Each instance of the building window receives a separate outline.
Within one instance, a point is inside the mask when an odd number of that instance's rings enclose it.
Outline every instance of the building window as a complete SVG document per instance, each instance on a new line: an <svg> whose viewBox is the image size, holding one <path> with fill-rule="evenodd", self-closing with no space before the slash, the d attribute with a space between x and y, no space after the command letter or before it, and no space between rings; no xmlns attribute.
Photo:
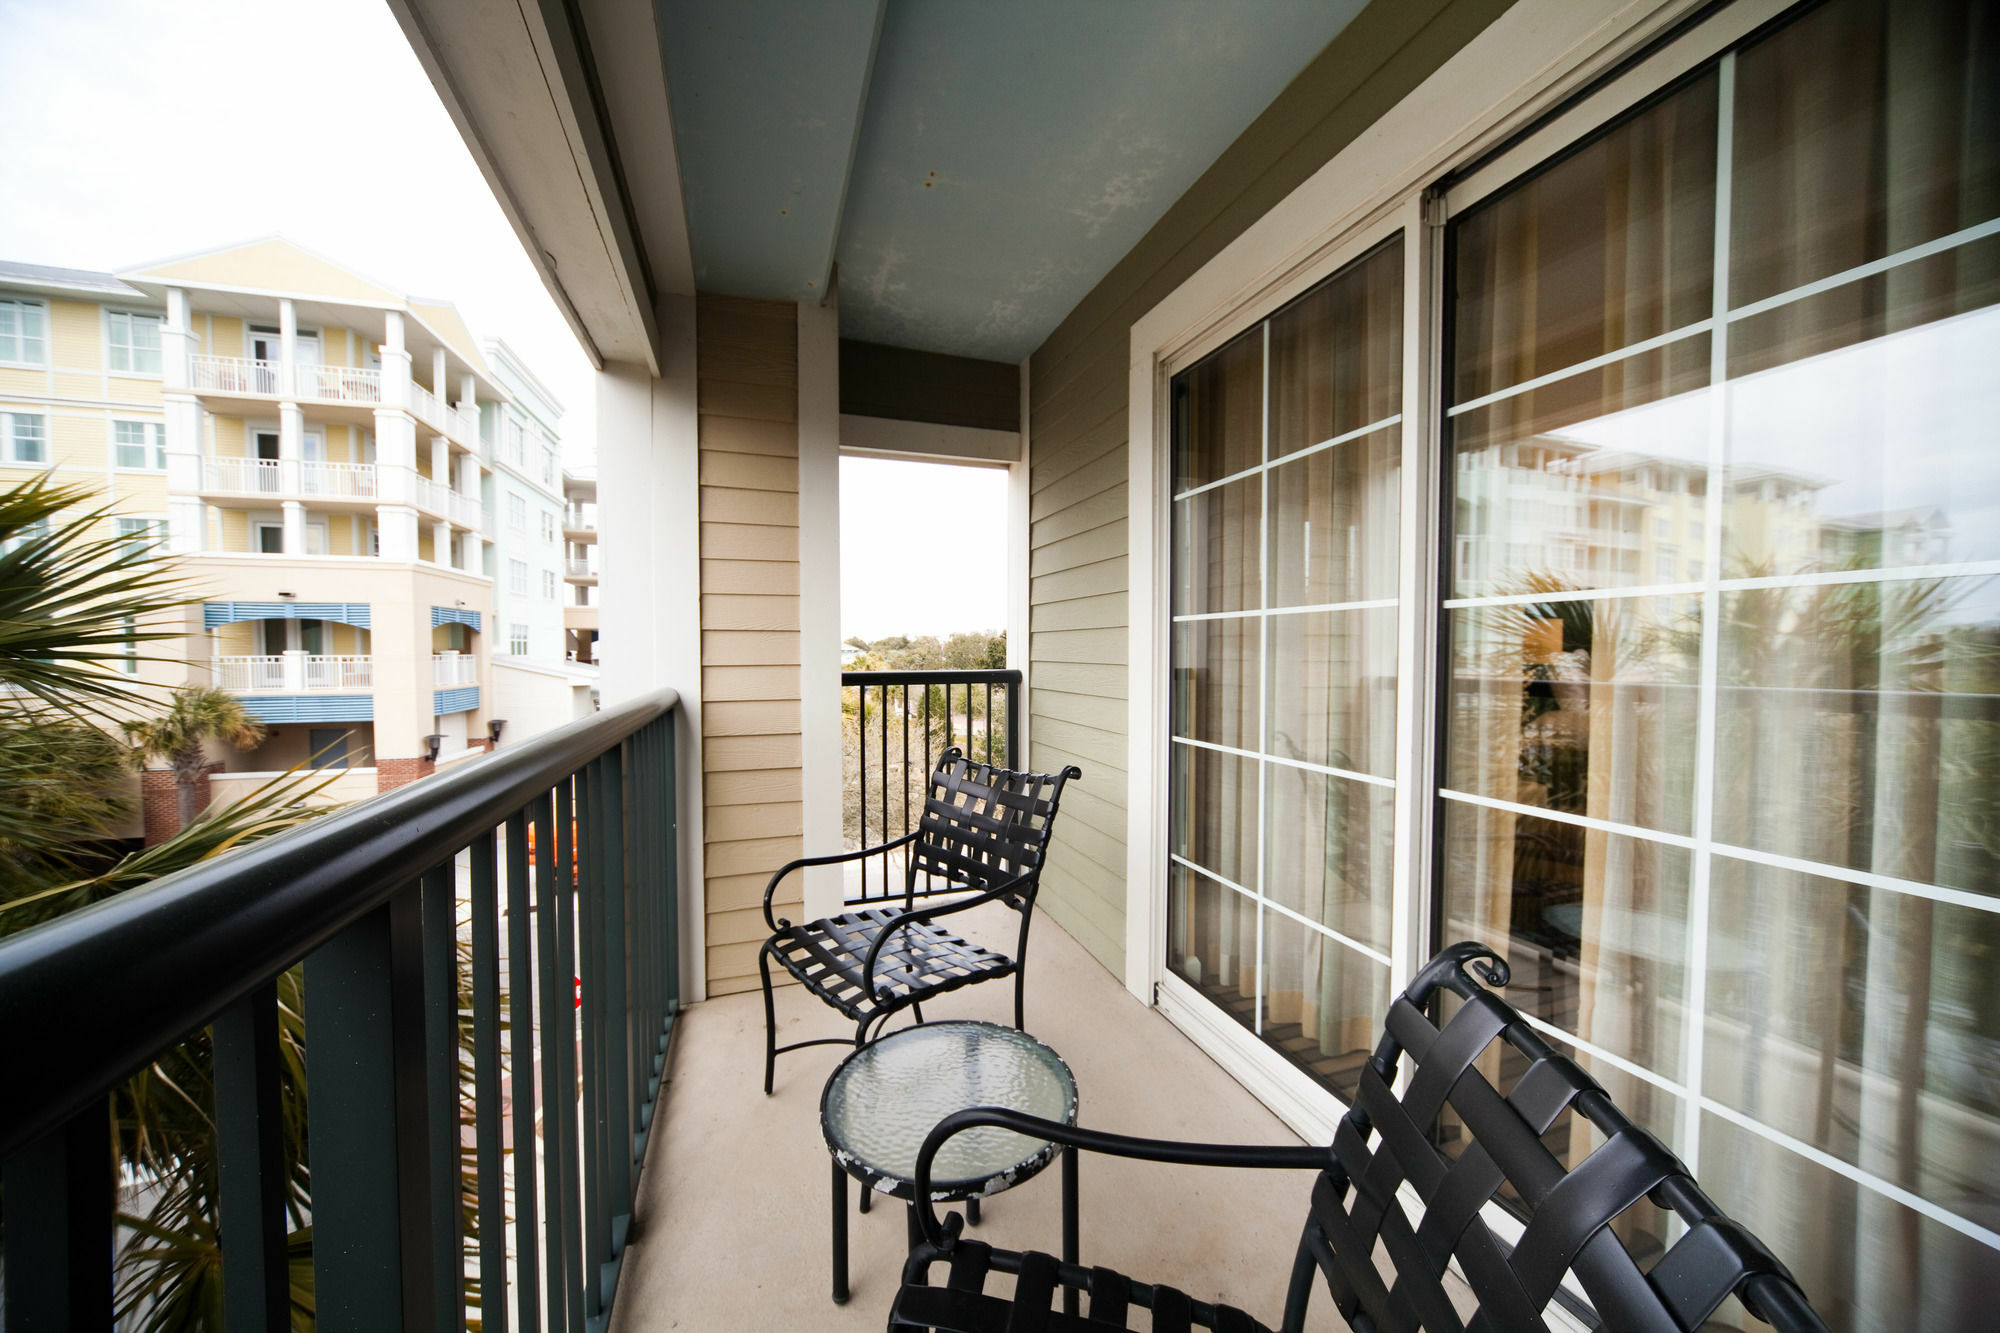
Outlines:
<svg viewBox="0 0 2000 1333"><path fill-rule="evenodd" d="M46 432L46 419L43 415L17 412L0 412L0 447L4 447L4 461L19 464L45 464L48 460L48 448Z"/></svg>
<svg viewBox="0 0 2000 1333"><path fill-rule="evenodd" d="M124 649L120 662L120 670L129 675L136 675L139 670L139 657L136 619L128 616L122 619L122 626L125 634Z"/></svg>
<svg viewBox="0 0 2000 1333"><path fill-rule="evenodd" d="M518 469L525 466L525 430L521 421L510 415L506 421L505 450L506 459Z"/></svg>
<svg viewBox="0 0 2000 1333"><path fill-rule="evenodd" d="M524 561L518 560L509 560L509 588L511 594L518 597L526 596L528 588L527 574L528 568Z"/></svg>
<svg viewBox="0 0 2000 1333"><path fill-rule="evenodd" d="M507 518L509 530L518 533L525 533L527 526L527 503L525 497L517 493L509 492L507 499Z"/></svg>
<svg viewBox="0 0 2000 1333"><path fill-rule="evenodd" d="M556 483L557 471L556 460L557 456L554 449L545 446L543 450L543 457L542 478L545 484L552 486Z"/></svg>
<svg viewBox="0 0 2000 1333"><path fill-rule="evenodd" d="M113 422L116 467L123 469L161 470L165 468L164 428L163 423L126 421Z"/></svg>
<svg viewBox="0 0 2000 1333"><path fill-rule="evenodd" d="M554 542L557 538L557 524L554 514L545 510L540 512L540 529L543 542Z"/></svg>
<svg viewBox="0 0 2000 1333"><path fill-rule="evenodd" d="M112 310L107 315L111 371L156 375L161 373L161 354L160 331L163 321L162 316Z"/></svg>
<svg viewBox="0 0 2000 1333"><path fill-rule="evenodd" d="M16 530L14 534L0 541L0 555L8 554L30 542L46 539L51 531L47 518L38 518Z"/></svg>
<svg viewBox="0 0 2000 1333"><path fill-rule="evenodd" d="M122 553L140 554L165 544L167 533L167 523L164 519L120 516L113 519L114 533Z"/></svg>
<svg viewBox="0 0 2000 1333"><path fill-rule="evenodd" d="M509 641L509 652L515 656L525 656L528 652L528 625L520 623L515 623L510 626Z"/></svg>
<svg viewBox="0 0 2000 1333"><path fill-rule="evenodd" d="M47 361L46 308L42 303L14 298L0 299L0 362L25 365L42 366Z"/></svg>
<svg viewBox="0 0 2000 1333"><path fill-rule="evenodd" d="M555 600L557 596L558 582L556 573L551 570L543 570L542 575L542 585L543 595L546 600Z"/></svg>

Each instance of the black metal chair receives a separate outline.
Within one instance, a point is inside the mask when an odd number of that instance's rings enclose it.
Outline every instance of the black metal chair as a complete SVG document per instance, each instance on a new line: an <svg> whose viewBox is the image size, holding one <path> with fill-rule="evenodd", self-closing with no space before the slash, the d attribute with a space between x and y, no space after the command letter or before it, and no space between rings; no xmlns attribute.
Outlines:
<svg viewBox="0 0 2000 1333"><path fill-rule="evenodd" d="M969 761L955 745L944 752L931 776L919 825L908 834L879 846L792 861L774 874L763 897L764 916L773 933L759 952L767 1028L764 1092L771 1093L776 1054L808 1046L849 1042L843 1036L776 1046L771 964L774 960L813 993L857 1024L852 1043L859 1047L895 1013L909 1006L921 1022L921 1001L973 983L1015 976L1015 1027L1023 1026L1022 977L1034 901L1063 786L1083 774L1073 765L1052 776L1008 770ZM908 847L901 894L848 899L844 905L861 909L798 925L772 915L772 897L783 878L799 868L844 863ZM933 924L933 919L994 901L1003 902L1020 915L1017 947L1013 957L982 947ZM919 908L917 901L942 895L950 900Z"/></svg>
<svg viewBox="0 0 2000 1333"><path fill-rule="evenodd" d="M1509 980L1505 962L1481 945L1461 943L1438 954L1391 1006L1387 1026L1330 1148L1181 1144L1093 1132L990 1107L958 1112L941 1121L925 1142L915 1175L917 1198L927 1200L930 1167L939 1145L963 1128L991 1124L1089 1151L1170 1163L1320 1170L1290 1278L1281 1330L1301 1329L1316 1272L1323 1274L1340 1314L1360 1333L1394 1330L1546 1330L1542 1314L1566 1274L1573 1274L1607 1329L1689 1333L1733 1293L1752 1314L1784 1330L1826 1331L1788 1271L1754 1236L1722 1214L1657 1138L1632 1123L1579 1065L1550 1049L1516 1011L1460 970L1471 964L1495 987ZM1125 1328L1132 1307L1150 1308L1149 1329L1271 1333L1239 1308L1196 1302L1171 1286L1138 1282L1108 1270L1066 1265L1042 1253L1005 1251L962 1238L958 1214L941 1223L928 1201L919 1207L924 1238L913 1247L888 1327L966 1333L1001 1329L1075 1333ZM1687 1225L1680 1239L1644 1271L1609 1223L1646 1197ZM1567 1108L1606 1140L1567 1171L1540 1139ZM1529 1214L1520 1242L1510 1247L1488 1229L1479 1212L1506 1182ZM1532 1063L1503 1095L1476 1065L1495 1041ZM1455 1260L1479 1305L1475 1316L1461 1320L1444 1287L1445 1268ZM1466 1131L1463 1152L1447 1156L1434 1133L1447 1103ZM1439 986L1456 992L1465 1002L1440 1031L1423 1010ZM1010 1298L982 1291L992 1271L1016 1275ZM1407 1052L1413 1071L1401 1098L1392 1091L1399 1059ZM1407 1187L1424 1207L1415 1224L1397 1195ZM945 1285L930 1286L929 1271L938 1262L949 1266ZM1379 1243L1394 1271L1388 1281L1374 1260ZM1090 1296L1087 1316L1074 1313L1079 1292ZM1060 1290L1066 1310L1051 1308Z"/></svg>

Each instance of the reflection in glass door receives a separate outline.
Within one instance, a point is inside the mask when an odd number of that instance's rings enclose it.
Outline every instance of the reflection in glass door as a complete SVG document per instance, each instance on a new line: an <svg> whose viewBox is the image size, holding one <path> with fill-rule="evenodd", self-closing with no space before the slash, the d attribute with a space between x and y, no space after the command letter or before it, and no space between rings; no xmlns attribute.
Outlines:
<svg viewBox="0 0 2000 1333"><path fill-rule="evenodd" d="M1393 836L1402 382L1403 249L1400 234L1173 380L1171 761L1168 967L1326 1088L1351 1097L1354 1071L1372 1043L1388 998Z"/></svg>
<svg viewBox="0 0 2000 1333"><path fill-rule="evenodd" d="M1439 784L1441 937L1485 939L1514 964L1513 999L1696 1169L1721 1204L1784 1253L1820 1309L1842 1328L1974 1327L2000 1261L2000 678L2000 438L2000 33L1977 4L1830 0L1710 65L1606 132L1457 213L1447 233L1447 527ZM1559 1125L1551 1145L1573 1162L1596 1146Z"/></svg>

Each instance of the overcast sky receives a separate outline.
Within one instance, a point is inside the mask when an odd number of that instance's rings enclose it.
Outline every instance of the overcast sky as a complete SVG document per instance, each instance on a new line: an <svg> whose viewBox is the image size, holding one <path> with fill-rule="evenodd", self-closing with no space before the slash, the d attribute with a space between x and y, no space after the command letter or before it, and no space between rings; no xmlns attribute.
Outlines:
<svg viewBox="0 0 2000 1333"><path fill-rule="evenodd" d="M379 0L315 0L312 4L209 0L170 5L136 0L0 0L0 50L8 57L0 88L0 260L113 272L278 232L402 294L454 301L478 338L503 337L564 404L565 459L573 466L594 458L594 387L589 364L535 273L386 5ZM843 635L938 634L1005 625L1005 472L848 459L843 468ZM963 547L939 548L954 533L987 533L993 558L967 561Z"/></svg>
<svg viewBox="0 0 2000 1333"><path fill-rule="evenodd" d="M316 0L300 3L201 0L180 4L118 0L0 0L0 50L8 58L0 89L0 259L108 272L278 233L403 294L452 300L480 339L499 336L515 348L567 409L563 430L568 460L581 464L592 455L593 392L590 366L543 287L383 0Z"/></svg>

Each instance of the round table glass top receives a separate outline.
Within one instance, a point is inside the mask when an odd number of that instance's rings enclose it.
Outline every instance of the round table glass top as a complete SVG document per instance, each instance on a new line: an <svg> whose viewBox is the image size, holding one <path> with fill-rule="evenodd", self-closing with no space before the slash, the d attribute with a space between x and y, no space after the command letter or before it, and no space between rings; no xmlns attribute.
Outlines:
<svg viewBox="0 0 2000 1333"><path fill-rule="evenodd" d="M923 1024L891 1033L847 1057L830 1078L821 1097L822 1128L828 1148L845 1169L879 1191L910 1197L918 1152L931 1129L948 1113L976 1106L1000 1106L1063 1123L1075 1123L1076 1091L1073 1076L1059 1055L1037 1039L1012 1028L982 1022L954 1021ZM933 1165L933 1196L940 1199L958 1199L996 1192L1032 1175L1053 1157L1056 1145L996 1127L982 1125L954 1136L940 1151Z"/></svg>

